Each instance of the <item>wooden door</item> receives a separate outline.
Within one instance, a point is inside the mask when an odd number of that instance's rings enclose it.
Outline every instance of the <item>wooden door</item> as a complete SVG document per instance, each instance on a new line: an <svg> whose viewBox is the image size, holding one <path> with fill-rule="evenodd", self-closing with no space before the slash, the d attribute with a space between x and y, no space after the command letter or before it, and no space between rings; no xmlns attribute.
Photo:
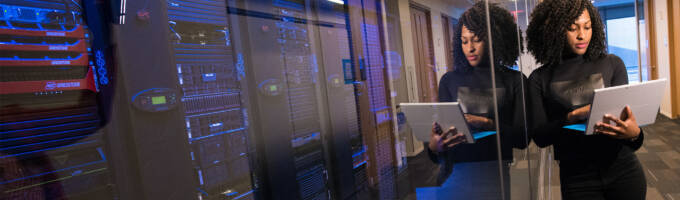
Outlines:
<svg viewBox="0 0 680 200"><path fill-rule="evenodd" d="M452 18L445 15L442 15L442 28L444 32L444 36L445 58L446 62L447 70L451 70L455 69L453 57L453 51L452 46L453 48L454 34L454 29L456 25L456 20Z"/></svg>
<svg viewBox="0 0 680 200"><path fill-rule="evenodd" d="M417 80L418 93L420 102L437 102L437 87L436 74L434 64L434 52L431 35L432 35L430 17L429 11L419 6L412 4L410 8L411 18L411 27L413 38L413 43L415 64Z"/></svg>

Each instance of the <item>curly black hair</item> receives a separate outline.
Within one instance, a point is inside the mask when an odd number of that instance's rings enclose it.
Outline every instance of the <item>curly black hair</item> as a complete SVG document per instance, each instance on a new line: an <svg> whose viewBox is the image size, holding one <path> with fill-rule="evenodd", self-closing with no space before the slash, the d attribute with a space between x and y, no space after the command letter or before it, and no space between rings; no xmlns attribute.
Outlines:
<svg viewBox="0 0 680 200"><path fill-rule="evenodd" d="M590 0L545 0L536 6L531 15L531 20L527 30L527 50L533 54L537 61L547 66L556 65L560 63L564 55L567 44L566 32L568 27L587 9L590 15L593 34L589 45L583 57L586 60L595 60L607 56L604 26L598 11L593 5Z"/></svg>
<svg viewBox="0 0 680 200"><path fill-rule="evenodd" d="M492 39L492 46L495 64L505 66L512 66L518 58L522 47L521 42L521 37L517 36L522 34L517 27L514 18L509 11L499 6L495 3L489 3L489 9ZM479 1L463 13L460 18L455 33L453 44L454 67L456 71L467 71L471 69L469 62L466 58L462 49L461 33L464 26L482 40L487 47L489 43L487 33L486 10L484 1ZM484 54L481 62L488 62L488 47Z"/></svg>

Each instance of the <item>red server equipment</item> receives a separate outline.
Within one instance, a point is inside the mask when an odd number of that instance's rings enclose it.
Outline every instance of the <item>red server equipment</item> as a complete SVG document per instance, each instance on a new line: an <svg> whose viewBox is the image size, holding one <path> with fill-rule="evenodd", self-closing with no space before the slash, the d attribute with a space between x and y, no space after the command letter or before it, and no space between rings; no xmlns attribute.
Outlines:
<svg viewBox="0 0 680 200"><path fill-rule="evenodd" d="M0 199L86 199L92 197L110 196L110 188L106 157L103 148L101 135L96 132L102 123L97 99L98 89L95 66L90 45L92 37L84 21L82 5L75 1L40 0L36 1L4 0L0 3L0 167Z"/></svg>

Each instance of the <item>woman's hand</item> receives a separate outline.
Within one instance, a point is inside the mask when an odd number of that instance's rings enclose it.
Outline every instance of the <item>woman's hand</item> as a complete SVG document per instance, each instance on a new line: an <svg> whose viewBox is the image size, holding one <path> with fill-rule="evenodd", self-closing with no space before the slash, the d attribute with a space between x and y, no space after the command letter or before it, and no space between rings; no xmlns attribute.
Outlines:
<svg viewBox="0 0 680 200"><path fill-rule="evenodd" d="M443 152L448 150L456 145L466 141L466 140L462 133L458 132L456 128L452 126L447 131L442 133L441 127L435 122L432 129L429 142L428 147L432 152L439 153Z"/></svg>
<svg viewBox="0 0 680 200"><path fill-rule="evenodd" d="M622 111L620 118L617 118L607 113L603 118L603 122L598 122L595 126L595 131L599 133L607 135L613 138L620 139L634 139L638 137L640 133L640 129L632 112L629 106L626 106ZM614 126L609 124L610 120L617 124Z"/></svg>
<svg viewBox="0 0 680 200"><path fill-rule="evenodd" d="M570 123L572 123L584 120L588 117L591 108L591 104L588 104L588 105L578 108L572 111L567 114L567 121Z"/></svg>
<svg viewBox="0 0 680 200"><path fill-rule="evenodd" d="M465 119L467 123L471 126L475 128L487 130L493 130L495 126L494 121L488 118L480 116L468 114L464 114Z"/></svg>

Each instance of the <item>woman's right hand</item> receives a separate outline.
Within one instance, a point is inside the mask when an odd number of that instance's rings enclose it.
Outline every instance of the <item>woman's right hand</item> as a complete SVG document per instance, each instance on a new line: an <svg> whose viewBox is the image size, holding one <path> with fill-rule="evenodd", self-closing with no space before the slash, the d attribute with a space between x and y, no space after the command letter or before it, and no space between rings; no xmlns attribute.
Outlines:
<svg viewBox="0 0 680 200"><path fill-rule="evenodd" d="M446 132L442 132L441 128L438 123L434 122L432 130L430 135L430 139L428 147L432 152L439 153L446 151L455 146L461 143L466 141L466 139L462 133L458 131L454 126L450 127Z"/></svg>
<svg viewBox="0 0 680 200"><path fill-rule="evenodd" d="M588 117L590 111L591 105L592 104L588 104L588 105L578 108L572 111L567 114L567 121L570 123L572 123L584 120Z"/></svg>

